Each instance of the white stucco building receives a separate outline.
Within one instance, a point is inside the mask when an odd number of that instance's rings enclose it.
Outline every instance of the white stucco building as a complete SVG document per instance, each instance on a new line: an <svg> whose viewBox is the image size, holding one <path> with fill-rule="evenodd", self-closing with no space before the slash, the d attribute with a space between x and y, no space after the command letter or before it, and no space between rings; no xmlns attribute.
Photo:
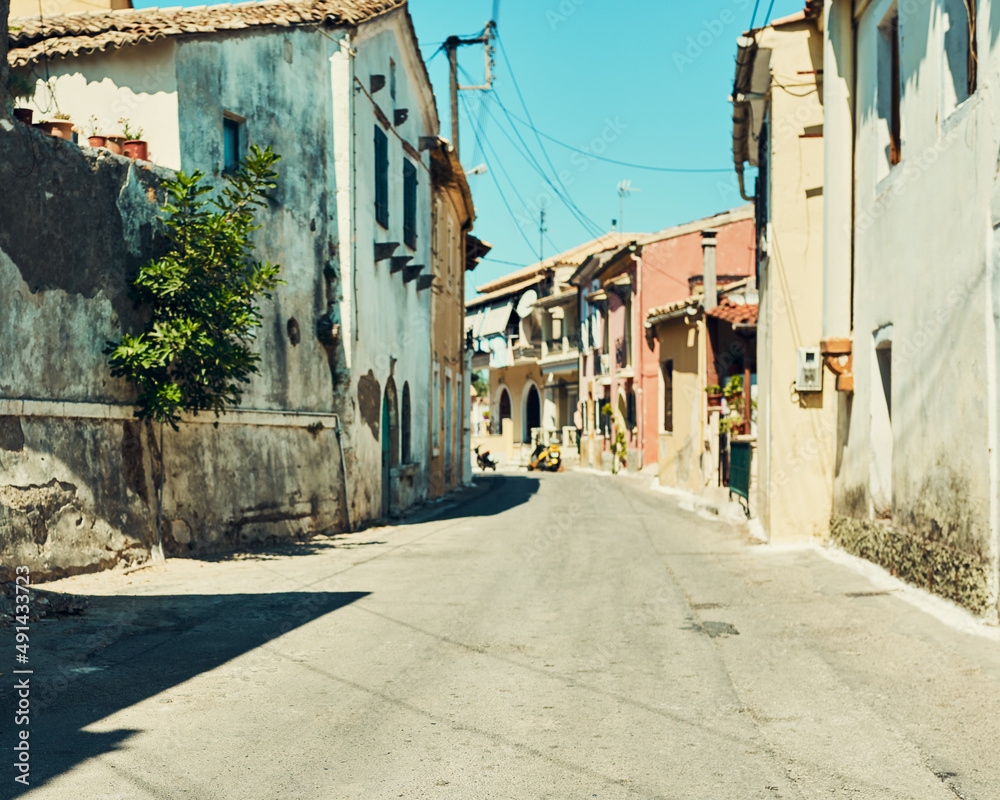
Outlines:
<svg viewBox="0 0 1000 800"><path fill-rule="evenodd" d="M897 574L957 600L990 617L997 614L999 489L997 365L1000 186L997 181L997 153L1000 148L1000 86L997 75L1000 2L953 0L875 0L865 3L827 0L821 26L824 44L824 350L840 390L834 468L833 537L858 553L879 560Z"/></svg>
<svg viewBox="0 0 1000 800"><path fill-rule="evenodd" d="M269 0L259 3L191 8L125 10L20 21L8 60L14 69L39 78L34 103L37 120L65 111L79 127L95 116L99 133L115 133L122 116L143 129L153 164L189 173L200 170L217 181L252 144L271 147L282 156L275 200L260 216L256 256L281 264L285 284L262 307L264 321L258 336L262 373L249 385L242 406L247 424L268 428L299 424L300 419L328 419L327 428L342 427L346 469L332 462L325 473L288 485L288 493L325 502L345 487L351 524L386 514L425 496L430 378L430 158L423 146L437 135L439 125L433 93L404 0ZM264 458L275 482L291 468L295 452L261 453L244 443L232 456L238 462ZM196 446L183 426L168 450ZM167 483L165 514L184 504ZM179 492L199 490L179 480L173 483ZM220 496L223 508L238 500Z"/></svg>

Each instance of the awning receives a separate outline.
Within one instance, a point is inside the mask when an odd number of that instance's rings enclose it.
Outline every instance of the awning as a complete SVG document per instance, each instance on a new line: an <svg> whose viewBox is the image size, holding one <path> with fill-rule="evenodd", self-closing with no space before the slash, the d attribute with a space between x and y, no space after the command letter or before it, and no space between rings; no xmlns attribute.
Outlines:
<svg viewBox="0 0 1000 800"><path fill-rule="evenodd" d="M481 328L474 335L478 337L485 337L503 333L505 332L510 318L513 307L513 303L509 301L498 306L495 306L486 310Z"/></svg>
<svg viewBox="0 0 1000 800"><path fill-rule="evenodd" d="M468 334L469 331L474 338L480 335L479 331L486 316L486 309L478 309L475 313L467 314L465 318L465 329Z"/></svg>

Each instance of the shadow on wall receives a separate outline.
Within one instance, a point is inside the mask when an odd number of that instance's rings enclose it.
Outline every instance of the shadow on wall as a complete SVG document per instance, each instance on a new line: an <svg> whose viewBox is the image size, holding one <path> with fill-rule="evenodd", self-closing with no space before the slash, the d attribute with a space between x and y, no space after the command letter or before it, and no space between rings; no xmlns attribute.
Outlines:
<svg viewBox="0 0 1000 800"><path fill-rule="evenodd" d="M139 596L89 596L89 610L84 616L48 622L33 629L31 655L46 666L31 678L30 734L31 760L30 788L5 778L15 798L92 758L126 746L130 737L143 732L160 738L156 745L163 753L185 748L179 731L175 742L158 732L125 728L96 732L84 728L255 650L280 674L282 660L288 660L279 649L259 650L286 633L369 595L365 592L321 593L290 592L274 594ZM238 676L226 674L231 691L218 699L238 704L243 683ZM10 679L4 683L0 706L13 710L17 702ZM9 753L14 744L11 734L4 733L0 745Z"/></svg>

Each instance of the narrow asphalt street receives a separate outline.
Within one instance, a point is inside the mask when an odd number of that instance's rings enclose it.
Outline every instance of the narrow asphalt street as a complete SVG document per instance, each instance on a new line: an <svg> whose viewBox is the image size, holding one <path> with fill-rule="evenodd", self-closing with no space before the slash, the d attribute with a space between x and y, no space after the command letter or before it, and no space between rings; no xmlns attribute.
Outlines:
<svg viewBox="0 0 1000 800"><path fill-rule="evenodd" d="M811 550L762 547L729 525L682 510L675 499L650 490L646 481L570 472L552 475L499 474L477 479L481 487L433 518L213 562L181 560L138 572L82 576L45 586L90 597L88 613L33 625L32 789L25 793L6 766L1 796L138 800L146 798L475 799L676 798L680 800L802 799L994 800L1000 796L1000 642L953 629L852 569ZM9 660L2 662L4 720L13 708ZM7 764L12 743L0 727Z"/></svg>

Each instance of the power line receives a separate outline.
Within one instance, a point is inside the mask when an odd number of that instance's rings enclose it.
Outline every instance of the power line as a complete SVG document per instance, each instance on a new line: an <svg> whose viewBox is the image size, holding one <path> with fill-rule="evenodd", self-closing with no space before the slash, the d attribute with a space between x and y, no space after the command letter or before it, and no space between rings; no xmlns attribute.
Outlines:
<svg viewBox="0 0 1000 800"><path fill-rule="evenodd" d="M765 19L764 23L762 27L766 28L770 20L771 15L776 0L771 0Z"/></svg>
<svg viewBox="0 0 1000 800"><path fill-rule="evenodd" d="M477 131L474 126L474 122L468 102L462 97L463 109L473 126L474 134L483 146L483 155L486 159L486 147L492 153L494 162L508 183L515 196L527 213L528 209L528 204L520 193L516 184L507 171L500 156L489 140L482 136L482 131ZM561 252L560 248L552 241L551 237L545 234L545 239L554 247L556 252ZM530 242L520 226L520 222L515 217L514 221L518 225L524 239L530 246ZM542 259L539 251L538 260Z"/></svg>
<svg viewBox="0 0 1000 800"><path fill-rule="evenodd" d="M529 252L533 252L533 248L525 233L522 229L505 195L493 169L490 167L489 172L503 203L507 210L519 233L524 240L529 249ZM465 103L465 97L460 94L460 100L472 127L473 133L477 141L480 141L479 133L475 126L475 122ZM501 163L499 165L505 176L506 174ZM485 148L483 151L484 159L486 158ZM487 158L488 167L489 162Z"/></svg>
<svg viewBox="0 0 1000 800"><path fill-rule="evenodd" d="M689 173L693 174L714 173L727 173L732 171L732 167L719 169L713 168L681 168L665 167L637 164L604 157L570 145L537 129L532 125L512 112L508 112L512 118L521 124L534 130L538 135L567 149L585 155L590 158L601 161L631 168L649 171L672 173Z"/></svg>
<svg viewBox="0 0 1000 800"><path fill-rule="evenodd" d="M527 213L528 204L520 193L515 183L506 170L502 160L494 147L484 136L480 138L481 131L477 131L473 126L474 135L483 145L483 155L486 159L486 147L488 147L494 158L494 162L499 168L502 174L506 179L512 191ZM544 238L554 249L556 253L564 251L552 239L547 232L543 232ZM468 102L462 96L463 109L469 119L470 123L474 123ZM539 251L537 260L541 261L541 251ZM521 231L520 224L515 218L515 222ZM522 230L522 237L529 241Z"/></svg>
<svg viewBox="0 0 1000 800"><path fill-rule="evenodd" d="M573 214L588 233L593 236L603 233L601 226L594 222L572 199L563 185L565 195L556 188L548 178L542 166L532 154L529 146L519 134L516 127L513 123L510 113L494 90L497 104L506 117L511 128L518 140L525 149L525 153L521 153L532 164L536 171L549 186L560 200L566 205L568 210ZM498 127L516 149L517 146L506 132L497 119Z"/></svg>
<svg viewBox="0 0 1000 800"><path fill-rule="evenodd" d="M489 115L495 122L498 129L504 135L514 148L549 186L560 200L581 225L588 235L595 236L603 232L598 225L583 212L571 199L563 195L551 182L542 167L532 154L529 147L511 122L511 128L525 150L521 151L498 119L487 109ZM493 93L497 104L507 114L505 108L494 90Z"/></svg>
<svg viewBox="0 0 1000 800"><path fill-rule="evenodd" d="M536 140L548 165L563 191L568 194L566 187L554 166L534 126L533 121L529 112L522 94L507 53L503 41L498 32L497 37L501 52L507 65L514 87L520 101L525 114L532 128L535 132ZM598 234L602 231L601 227L597 225L592 220L588 220ZM508 113L502 104L500 104L506 115Z"/></svg>

